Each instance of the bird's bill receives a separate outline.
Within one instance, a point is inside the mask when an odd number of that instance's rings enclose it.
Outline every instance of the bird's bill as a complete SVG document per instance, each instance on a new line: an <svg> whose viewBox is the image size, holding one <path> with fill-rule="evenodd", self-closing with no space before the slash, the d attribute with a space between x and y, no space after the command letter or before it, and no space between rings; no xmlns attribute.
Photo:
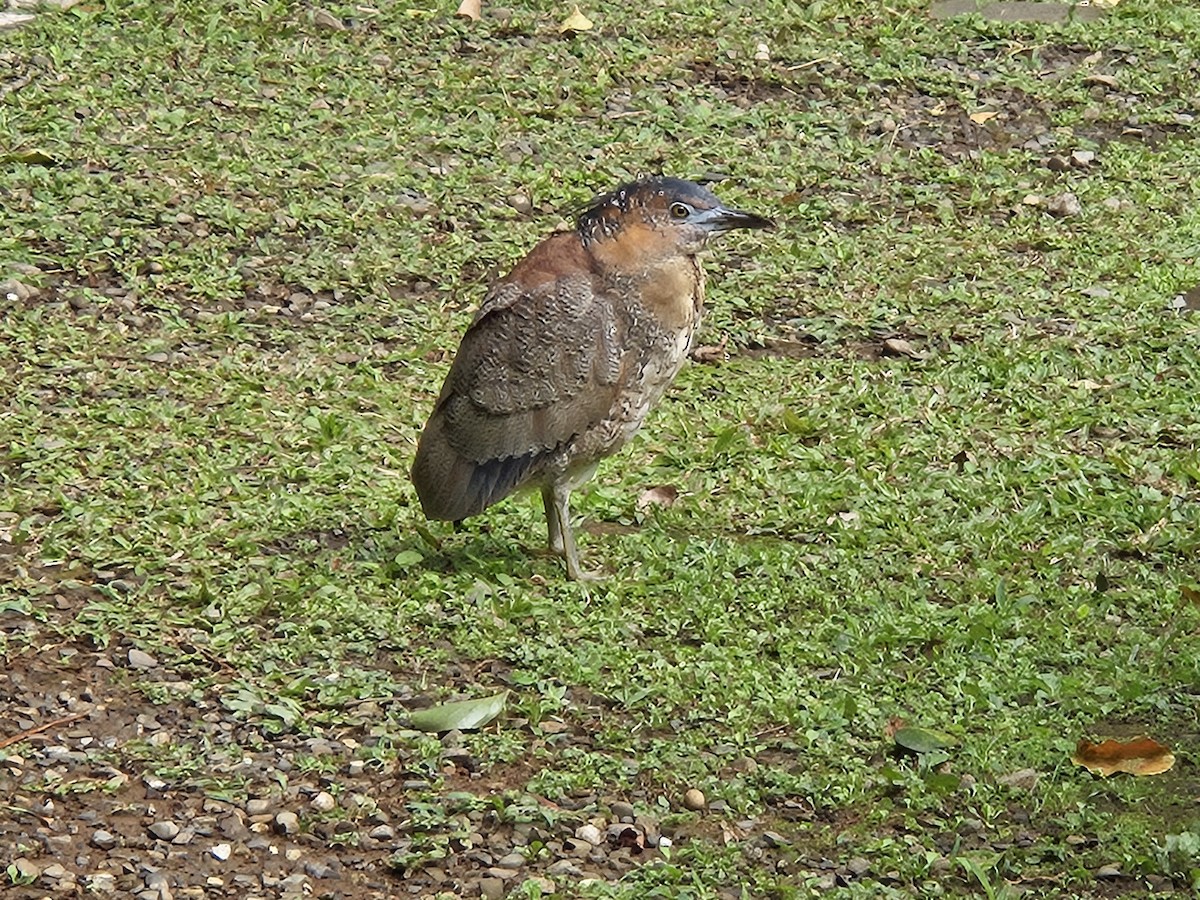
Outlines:
<svg viewBox="0 0 1200 900"><path fill-rule="evenodd" d="M702 222L713 232L717 233L740 229L770 229L775 227L774 222L768 218L749 212L719 206L705 212Z"/></svg>

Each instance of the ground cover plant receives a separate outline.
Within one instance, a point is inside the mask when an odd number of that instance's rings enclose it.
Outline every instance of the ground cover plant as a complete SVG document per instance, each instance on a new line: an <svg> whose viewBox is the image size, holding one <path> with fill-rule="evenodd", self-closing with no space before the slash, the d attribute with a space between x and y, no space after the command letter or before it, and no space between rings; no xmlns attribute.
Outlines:
<svg viewBox="0 0 1200 900"><path fill-rule="evenodd" d="M1200 12L1190 4L1127 0L1094 19L1047 23L933 16L922 2L619 3L585 8L594 30L560 34L568 8L542 2L484 9L477 23L430 5L304 7L272 3L87 3L0 34L0 654L0 854L8 896L547 896L627 897L1190 896L1200 870L1196 705L1200 684L1199 217ZM601 585L572 584L544 553L538 501L510 501L459 531L422 522L406 471L450 354L488 282L598 190L653 171L718 181L723 200L776 218L778 231L728 239L714 256L702 345L640 437L577 498L584 555L610 574ZM1099 778L1069 761L1077 742L1147 734L1175 752L1175 767L1157 776ZM481 730L438 734L412 728L414 709L508 691L504 712Z"/></svg>

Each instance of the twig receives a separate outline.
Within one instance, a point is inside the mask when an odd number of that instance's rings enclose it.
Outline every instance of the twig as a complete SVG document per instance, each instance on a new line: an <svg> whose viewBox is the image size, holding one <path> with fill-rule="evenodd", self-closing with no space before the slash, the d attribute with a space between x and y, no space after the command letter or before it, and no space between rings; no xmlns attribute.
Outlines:
<svg viewBox="0 0 1200 900"><path fill-rule="evenodd" d="M811 60L795 65L785 67L784 70L789 72L803 70L820 64L826 62L834 61L832 57L825 57Z"/></svg>
<svg viewBox="0 0 1200 900"><path fill-rule="evenodd" d="M0 741L0 749L4 748L55 727L72 722L85 717L89 713L78 713L58 718L16 734Z"/></svg>

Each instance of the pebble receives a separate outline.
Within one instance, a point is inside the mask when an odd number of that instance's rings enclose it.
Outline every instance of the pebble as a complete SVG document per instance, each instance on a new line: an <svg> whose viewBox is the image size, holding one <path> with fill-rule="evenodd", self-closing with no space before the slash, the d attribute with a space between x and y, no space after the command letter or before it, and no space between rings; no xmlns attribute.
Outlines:
<svg viewBox="0 0 1200 900"><path fill-rule="evenodd" d="M584 841L590 845L595 846L602 843L603 837L599 829L591 823L587 823L576 829L575 835L579 840Z"/></svg>
<svg viewBox="0 0 1200 900"><path fill-rule="evenodd" d="M90 890L97 893L110 894L116 892L116 879L113 874L106 872L99 872L92 875L88 878L88 886Z"/></svg>
<svg viewBox="0 0 1200 900"><path fill-rule="evenodd" d="M212 847L209 852L216 859L220 861L225 861L229 859L232 853L232 848L230 844L226 843L220 843Z"/></svg>
<svg viewBox="0 0 1200 900"><path fill-rule="evenodd" d="M505 893L504 881L497 878L482 878L479 883L480 895L487 900L499 900L504 897Z"/></svg>
<svg viewBox="0 0 1200 900"><path fill-rule="evenodd" d="M1032 768L1024 768L1002 776L997 780L1000 784L1017 789L1028 790L1033 790L1037 785L1039 778L1038 772Z"/></svg>
<svg viewBox="0 0 1200 900"><path fill-rule="evenodd" d="M297 833L300 828L299 818L296 814L290 811L282 811L275 816L275 830L280 833L289 835Z"/></svg>
<svg viewBox="0 0 1200 900"><path fill-rule="evenodd" d="M369 832L368 836L375 840L384 841L394 839L395 835L394 829L390 825L383 824L375 827Z"/></svg>
<svg viewBox="0 0 1200 900"><path fill-rule="evenodd" d="M155 657L139 649L135 648L129 651L128 656L129 665L137 669L148 669L156 667L158 663Z"/></svg>
<svg viewBox="0 0 1200 900"><path fill-rule="evenodd" d="M314 796L310 802L314 810L321 813L328 813L335 809L337 805L335 798L329 793L325 791L321 791Z"/></svg>
<svg viewBox="0 0 1200 900"><path fill-rule="evenodd" d="M1049 200L1047 207L1048 212L1057 217L1063 218L1077 216L1082 213L1082 206L1078 197L1073 193L1067 192Z"/></svg>
<svg viewBox="0 0 1200 900"><path fill-rule="evenodd" d="M175 823L170 821L161 821L153 824L149 827L149 831L156 837L162 840L170 841L178 835L180 831L180 827Z"/></svg>
<svg viewBox="0 0 1200 900"><path fill-rule="evenodd" d="M860 877L870 870L871 866L869 861L862 857L854 857L847 864L847 868L850 873L856 877Z"/></svg>
<svg viewBox="0 0 1200 900"><path fill-rule="evenodd" d="M324 863L314 862L310 862L305 865L305 872L311 877L317 879L331 879L337 877L338 873L334 866Z"/></svg>
<svg viewBox="0 0 1200 900"><path fill-rule="evenodd" d="M269 812L272 805L270 799L260 798L253 798L247 800L244 808L247 814L253 816L264 815Z"/></svg>
<svg viewBox="0 0 1200 900"><path fill-rule="evenodd" d="M9 280L0 283L0 295L9 300L23 301L35 296L38 294L38 289L16 280Z"/></svg>
<svg viewBox="0 0 1200 900"><path fill-rule="evenodd" d="M1099 868L1096 873L1096 877L1102 879L1109 879L1121 877L1121 872L1119 866L1113 864L1109 864Z"/></svg>
<svg viewBox="0 0 1200 900"><path fill-rule="evenodd" d="M706 803L706 798L703 792L696 788L691 788L685 794L683 800L683 804L686 809L694 811L704 810Z"/></svg>
<svg viewBox="0 0 1200 900"><path fill-rule="evenodd" d="M90 843L95 847L102 850L109 850L116 846L117 841L114 835L107 831L102 829L94 832L91 839Z"/></svg>
<svg viewBox="0 0 1200 900"><path fill-rule="evenodd" d="M495 863L498 867L506 869L518 869L525 865L526 859L521 853L513 852L502 857Z"/></svg>
<svg viewBox="0 0 1200 900"><path fill-rule="evenodd" d="M611 804L611 813L617 819L622 821L634 819L635 813L632 805L626 802L617 801Z"/></svg>

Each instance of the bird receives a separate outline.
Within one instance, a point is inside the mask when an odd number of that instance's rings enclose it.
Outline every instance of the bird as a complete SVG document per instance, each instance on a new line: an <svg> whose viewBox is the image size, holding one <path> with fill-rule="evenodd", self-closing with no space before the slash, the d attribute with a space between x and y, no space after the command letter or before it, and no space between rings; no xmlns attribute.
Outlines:
<svg viewBox="0 0 1200 900"><path fill-rule="evenodd" d="M704 310L705 277L697 256L712 236L735 230L774 228L771 219L724 205L709 189L682 179L658 175L629 182L595 198L578 216L574 230L557 232L541 241L486 293L461 342L418 444L411 475L425 518L460 523L524 487L541 489L551 551L563 557L570 580L591 579L582 569L571 523L570 494L591 479L599 462L625 445L636 433L686 361Z"/></svg>

